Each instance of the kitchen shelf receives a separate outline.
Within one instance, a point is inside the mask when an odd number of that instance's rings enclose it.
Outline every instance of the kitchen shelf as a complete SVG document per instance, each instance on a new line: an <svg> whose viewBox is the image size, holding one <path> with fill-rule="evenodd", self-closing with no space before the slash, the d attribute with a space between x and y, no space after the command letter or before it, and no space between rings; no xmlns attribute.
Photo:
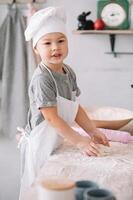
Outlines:
<svg viewBox="0 0 133 200"><path fill-rule="evenodd" d="M102 35L109 35L110 42L111 48L111 52L106 52L106 54L113 54L115 58L116 57L117 57L118 54L122 54L131 55L133 54L133 52L116 52L115 49L115 43L116 35L132 35L133 37L133 29L130 29L126 30L73 30L72 33L75 34L94 34L99 35L97 34Z"/></svg>
<svg viewBox="0 0 133 200"><path fill-rule="evenodd" d="M133 35L133 29L128 29L130 30L75 30L74 29L73 34L108 34L111 35L109 34L120 35Z"/></svg>

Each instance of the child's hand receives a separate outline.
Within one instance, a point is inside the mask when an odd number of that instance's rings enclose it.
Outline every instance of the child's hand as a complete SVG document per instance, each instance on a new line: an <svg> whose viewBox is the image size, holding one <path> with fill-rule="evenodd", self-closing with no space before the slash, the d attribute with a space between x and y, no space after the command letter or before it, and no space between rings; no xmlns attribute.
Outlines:
<svg viewBox="0 0 133 200"><path fill-rule="evenodd" d="M91 156L99 156L100 154L100 150L99 152L98 147L92 140L92 139L87 138L89 137L82 137L81 140L77 145L77 147L83 151L86 155Z"/></svg>
<svg viewBox="0 0 133 200"><path fill-rule="evenodd" d="M102 144L106 146L110 146L109 143L109 142L107 138L101 131L97 130L92 137L92 141L95 143L97 143Z"/></svg>

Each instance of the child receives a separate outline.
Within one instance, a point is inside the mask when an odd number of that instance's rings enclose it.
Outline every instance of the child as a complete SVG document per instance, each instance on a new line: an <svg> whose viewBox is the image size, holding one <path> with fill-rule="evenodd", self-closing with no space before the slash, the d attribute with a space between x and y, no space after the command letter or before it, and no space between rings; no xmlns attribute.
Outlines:
<svg viewBox="0 0 133 200"><path fill-rule="evenodd" d="M34 73L29 88L30 109L28 116L28 124L20 142L25 152L24 154L25 164L23 171L23 175L22 182L28 181L27 185L31 184L38 171L43 165L48 157L62 141L62 138L66 138L70 142L86 154L92 156L99 156L99 151L96 143L100 143L104 145L109 145L108 141L104 134L97 130L95 124L90 120L82 107L74 99L81 94L76 82L76 75L70 67L63 62L68 53L68 43L66 34L64 10L60 7L49 7L39 11L32 16L25 32L26 41L32 40L35 53L41 57L41 61ZM90 133L91 139L82 136L70 127L74 121L88 133Z"/></svg>

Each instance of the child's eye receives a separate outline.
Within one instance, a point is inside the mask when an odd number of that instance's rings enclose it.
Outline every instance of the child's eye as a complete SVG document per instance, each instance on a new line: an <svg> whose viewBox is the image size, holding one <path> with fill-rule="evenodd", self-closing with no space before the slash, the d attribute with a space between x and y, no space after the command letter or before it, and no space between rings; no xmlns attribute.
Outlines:
<svg viewBox="0 0 133 200"><path fill-rule="evenodd" d="M62 43L65 41L65 40L62 39L57 42Z"/></svg>
<svg viewBox="0 0 133 200"><path fill-rule="evenodd" d="M52 43L48 42L45 42L44 45L50 45Z"/></svg>

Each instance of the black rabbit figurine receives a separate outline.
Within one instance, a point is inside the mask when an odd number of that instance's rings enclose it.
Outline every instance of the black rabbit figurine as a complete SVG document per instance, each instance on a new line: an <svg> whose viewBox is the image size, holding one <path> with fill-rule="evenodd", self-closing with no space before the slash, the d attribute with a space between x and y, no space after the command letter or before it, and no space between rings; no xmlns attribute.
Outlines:
<svg viewBox="0 0 133 200"><path fill-rule="evenodd" d="M86 17L91 14L90 10L89 12L85 13L87 12L81 12L83 13L79 15L77 19L78 19L79 23L78 24L78 30L93 30L94 28L94 22L91 20L87 20Z"/></svg>

